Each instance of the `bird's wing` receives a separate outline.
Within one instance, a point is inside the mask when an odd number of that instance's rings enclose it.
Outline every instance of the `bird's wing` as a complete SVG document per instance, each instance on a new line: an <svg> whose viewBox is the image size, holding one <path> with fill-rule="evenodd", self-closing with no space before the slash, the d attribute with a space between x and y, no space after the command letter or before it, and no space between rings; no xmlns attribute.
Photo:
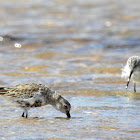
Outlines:
<svg viewBox="0 0 140 140"><path fill-rule="evenodd" d="M40 92L38 91L43 90L47 87L45 85L37 84L20 84L18 85L17 85L13 87L4 88L0 88L0 93L2 93L6 96L20 98L30 98L34 96L35 94L39 94Z"/></svg>

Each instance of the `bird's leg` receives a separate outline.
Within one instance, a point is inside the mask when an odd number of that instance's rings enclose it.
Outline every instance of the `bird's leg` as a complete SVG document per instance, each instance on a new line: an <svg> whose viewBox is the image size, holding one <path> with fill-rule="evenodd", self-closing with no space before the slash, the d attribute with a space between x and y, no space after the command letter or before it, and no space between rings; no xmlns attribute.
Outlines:
<svg viewBox="0 0 140 140"><path fill-rule="evenodd" d="M133 71L133 69L130 73L126 86L126 90L127 89L132 75Z"/></svg>
<svg viewBox="0 0 140 140"><path fill-rule="evenodd" d="M22 114L22 117L24 117L24 111Z"/></svg>
<svg viewBox="0 0 140 140"><path fill-rule="evenodd" d="M28 109L26 108L22 109L24 110L22 114L22 117L26 117L27 119L28 115Z"/></svg>
<svg viewBox="0 0 140 140"><path fill-rule="evenodd" d="M25 117L28 118L28 114L27 112Z"/></svg>
<svg viewBox="0 0 140 140"><path fill-rule="evenodd" d="M136 83L134 83L134 91L136 94Z"/></svg>
<svg viewBox="0 0 140 140"><path fill-rule="evenodd" d="M28 118L28 111L29 110L25 109L26 115L25 117Z"/></svg>

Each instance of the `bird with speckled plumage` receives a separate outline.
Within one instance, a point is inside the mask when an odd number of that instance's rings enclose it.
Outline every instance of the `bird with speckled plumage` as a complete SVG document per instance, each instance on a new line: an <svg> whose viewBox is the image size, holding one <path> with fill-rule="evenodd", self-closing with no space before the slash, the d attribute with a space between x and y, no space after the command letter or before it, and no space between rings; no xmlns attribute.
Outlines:
<svg viewBox="0 0 140 140"><path fill-rule="evenodd" d="M1 95L5 98L6 98L11 101L17 106L23 109L22 117L28 117L28 111L30 108L39 107L49 104L53 106L53 107L61 112L66 114L67 116L67 118L69 118L71 117L70 112L71 106L69 102L60 95L53 91L45 85L41 84L37 84L33 83L31 84L21 84L11 87L6 88L2 87L0 89L0 95Z"/></svg>

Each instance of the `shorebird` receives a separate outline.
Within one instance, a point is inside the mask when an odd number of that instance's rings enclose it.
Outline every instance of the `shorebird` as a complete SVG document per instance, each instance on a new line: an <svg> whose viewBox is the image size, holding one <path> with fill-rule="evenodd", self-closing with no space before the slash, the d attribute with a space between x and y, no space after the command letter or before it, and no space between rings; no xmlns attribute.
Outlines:
<svg viewBox="0 0 140 140"><path fill-rule="evenodd" d="M122 77L129 79L127 80L126 89L127 89L131 78L131 76L134 84L134 92L136 92L136 83L140 83L140 57L138 56L132 56L130 57L129 57L126 64L122 70L121 78Z"/></svg>
<svg viewBox="0 0 140 140"><path fill-rule="evenodd" d="M40 84L36 84L32 83L34 84L20 84L12 87L4 88L5 87L0 88L0 95L2 95L8 99L9 99L13 102L11 103L15 103L15 105L23 109L22 117L28 117L28 111L30 108L43 106L49 104L53 106L53 107L61 112L66 114L68 119L69 117L70 119L70 112L71 106L69 102L60 95L53 91L45 85Z"/></svg>

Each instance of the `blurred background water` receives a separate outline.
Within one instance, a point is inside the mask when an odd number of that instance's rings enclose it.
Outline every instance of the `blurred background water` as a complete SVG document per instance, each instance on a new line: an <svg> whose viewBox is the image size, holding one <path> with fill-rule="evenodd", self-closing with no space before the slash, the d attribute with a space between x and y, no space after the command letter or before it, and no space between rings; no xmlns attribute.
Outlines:
<svg viewBox="0 0 140 140"><path fill-rule="evenodd" d="M126 81L120 78L121 70L129 56L136 55L140 55L140 13L140 0L125 0L121 1L105 0L70 0L38 0L34 1L30 0L19 0L4 1L0 0L0 76L0 86L12 86L21 83L41 83L50 86L59 93L69 100L72 105L72 112L71 110L72 120L67 120L58 117L66 117L49 106L46 106L39 109L34 109L30 110L30 119L24 119L20 118L21 110L17 108L10 106L0 97L0 111L1 115L0 120L1 127L0 134L1 139L140 139L140 106L140 93L133 93L132 82L126 92L125 87ZM140 92L139 84L136 91Z"/></svg>

